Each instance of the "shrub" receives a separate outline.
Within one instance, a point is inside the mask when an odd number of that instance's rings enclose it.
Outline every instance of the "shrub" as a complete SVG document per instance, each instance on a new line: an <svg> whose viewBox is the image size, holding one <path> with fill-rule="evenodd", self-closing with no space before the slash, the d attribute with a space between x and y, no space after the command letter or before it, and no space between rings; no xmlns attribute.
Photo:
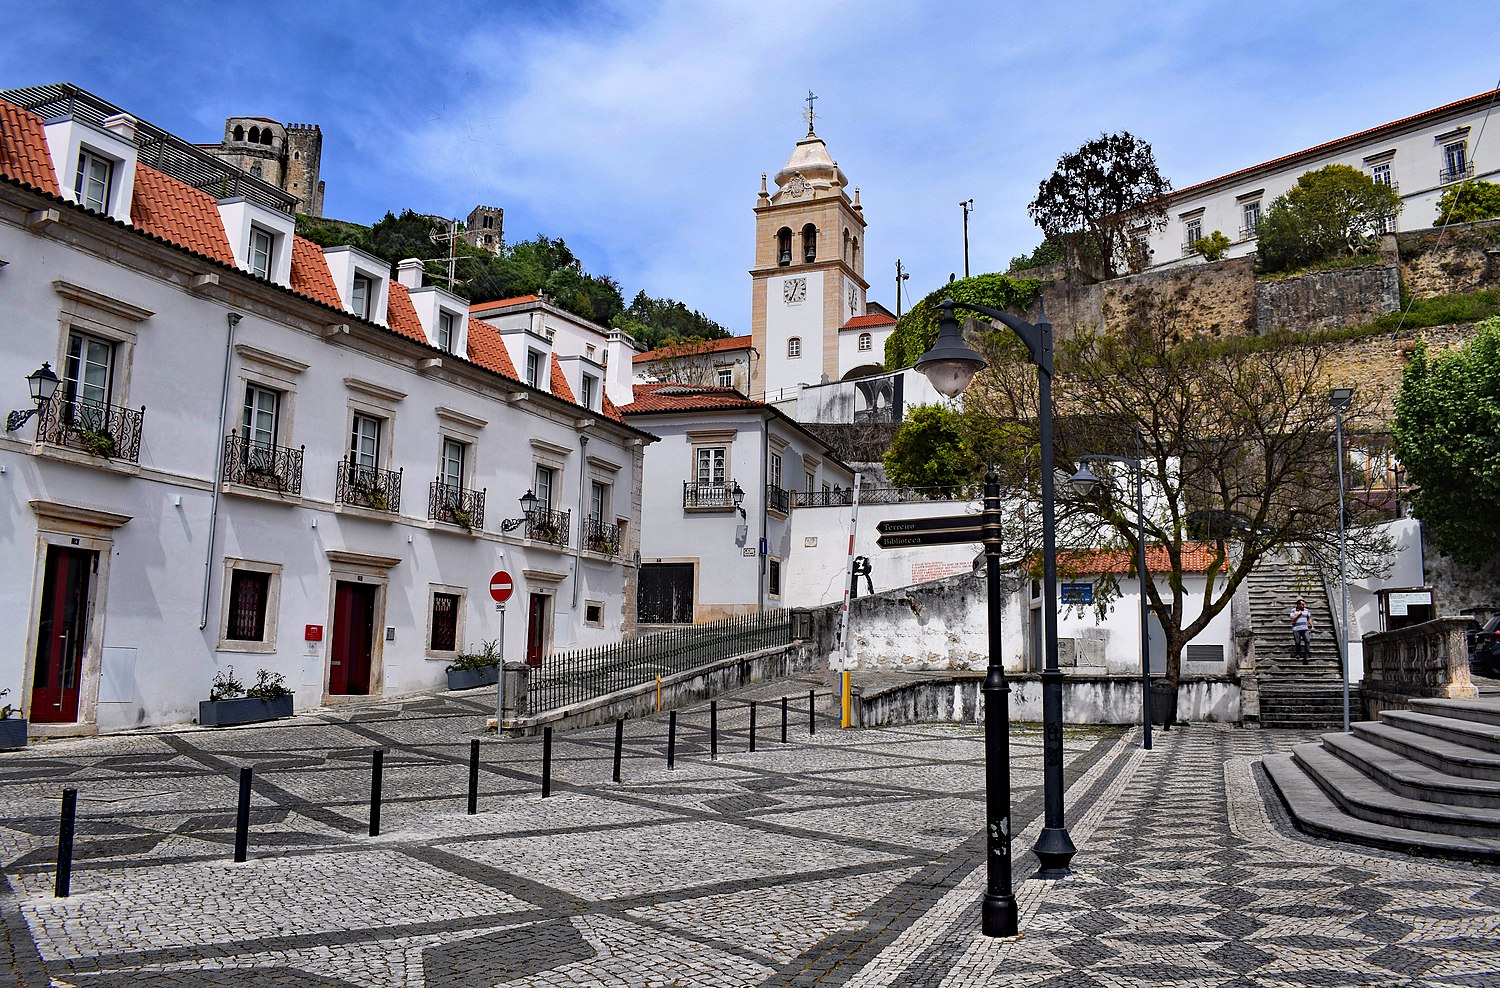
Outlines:
<svg viewBox="0 0 1500 988"><path fill-rule="evenodd" d="M1433 226L1442 226L1452 223L1467 223L1500 216L1500 184L1480 180L1465 183L1445 190L1437 205L1438 218L1434 222Z"/></svg>
<svg viewBox="0 0 1500 988"><path fill-rule="evenodd" d="M1197 239L1190 244L1190 248L1203 256L1209 262L1222 260L1232 243L1221 231L1215 230L1210 235Z"/></svg>
<svg viewBox="0 0 1500 988"><path fill-rule="evenodd" d="M496 640L482 640L480 651L459 653L454 662L446 666L446 671L450 672L478 670L500 665L500 641Z"/></svg>
<svg viewBox="0 0 1500 988"><path fill-rule="evenodd" d="M1257 228L1259 262L1264 273L1293 270L1334 257L1367 253L1389 220L1401 210L1400 196L1391 187L1374 182L1368 175L1347 165L1331 165L1303 174L1292 189L1274 200Z"/></svg>

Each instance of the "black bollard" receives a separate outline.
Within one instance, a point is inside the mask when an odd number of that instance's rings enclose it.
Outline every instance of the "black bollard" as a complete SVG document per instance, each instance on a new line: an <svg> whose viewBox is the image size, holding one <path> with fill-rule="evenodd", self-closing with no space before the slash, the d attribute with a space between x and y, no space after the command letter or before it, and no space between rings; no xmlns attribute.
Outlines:
<svg viewBox="0 0 1500 988"><path fill-rule="evenodd" d="M234 861L238 863L245 862L247 858L249 818L251 795L252 768L247 766L240 769L239 782L239 797L236 817Z"/></svg>
<svg viewBox="0 0 1500 988"><path fill-rule="evenodd" d="M624 719L620 717L617 721L615 733L612 781L616 783L621 782L621 769L624 729Z"/></svg>
<svg viewBox="0 0 1500 988"><path fill-rule="evenodd" d="M370 793L369 836L374 837L379 835L380 825L380 808L382 779L383 749L375 749L373 753L371 786Z"/></svg>
<svg viewBox="0 0 1500 988"><path fill-rule="evenodd" d="M59 829L57 862L54 895L59 898L68 897L70 890L70 885L77 798L77 790L73 788L65 788L63 792Z"/></svg>
<svg viewBox="0 0 1500 988"><path fill-rule="evenodd" d="M542 773L542 798L550 797L551 791L552 738L552 727L549 725L544 728Z"/></svg>
<svg viewBox="0 0 1500 988"><path fill-rule="evenodd" d="M781 699L780 740L783 744L788 742L788 697L784 696Z"/></svg>
<svg viewBox="0 0 1500 988"><path fill-rule="evenodd" d="M753 753L756 749L756 712L757 710L756 701L752 700L749 703L749 751Z"/></svg>
<svg viewBox="0 0 1500 988"><path fill-rule="evenodd" d="M469 765L467 815L476 815L477 809L480 741L476 739L471 739Z"/></svg>
<svg viewBox="0 0 1500 988"><path fill-rule="evenodd" d="M815 689L810 689L808 695L809 736L813 736L816 732L815 709Z"/></svg>
<svg viewBox="0 0 1500 988"><path fill-rule="evenodd" d="M669 712L669 729L667 751L667 767L670 771L675 768L676 710L674 710Z"/></svg>
<svg viewBox="0 0 1500 988"><path fill-rule="evenodd" d="M717 700L711 700L710 705L710 754L711 760L717 760L718 754Z"/></svg>

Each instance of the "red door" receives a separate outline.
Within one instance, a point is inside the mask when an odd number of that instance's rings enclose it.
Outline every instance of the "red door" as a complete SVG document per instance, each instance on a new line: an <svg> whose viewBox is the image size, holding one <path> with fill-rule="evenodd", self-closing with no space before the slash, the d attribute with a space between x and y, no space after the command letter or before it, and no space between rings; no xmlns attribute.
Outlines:
<svg viewBox="0 0 1500 988"><path fill-rule="evenodd" d="M336 586L330 665L329 693L340 695L369 695L370 689L371 655L374 631L374 607L376 586L339 581Z"/></svg>
<svg viewBox="0 0 1500 988"><path fill-rule="evenodd" d="M527 632L526 662L529 666L540 667L542 663L547 615L548 596L534 593L530 595L528 627Z"/></svg>
<svg viewBox="0 0 1500 988"><path fill-rule="evenodd" d="M87 643L89 588L96 553L90 551L50 546L47 551L37 639L30 719L35 722L77 722L81 662Z"/></svg>

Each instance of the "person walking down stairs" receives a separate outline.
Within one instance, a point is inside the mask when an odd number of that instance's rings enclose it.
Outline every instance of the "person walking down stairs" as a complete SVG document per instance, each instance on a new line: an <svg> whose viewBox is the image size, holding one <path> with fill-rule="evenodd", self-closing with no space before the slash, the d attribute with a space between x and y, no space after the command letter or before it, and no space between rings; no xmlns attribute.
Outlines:
<svg viewBox="0 0 1500 988"><path fill-rule="evenodd" d="M1303 599L1299 598L1296 602L1296 606L1290 611L1290 623L1293 639L1293 656L1306 662L1311 660L1311 635L1314 628L1313 618Z"/></svg>

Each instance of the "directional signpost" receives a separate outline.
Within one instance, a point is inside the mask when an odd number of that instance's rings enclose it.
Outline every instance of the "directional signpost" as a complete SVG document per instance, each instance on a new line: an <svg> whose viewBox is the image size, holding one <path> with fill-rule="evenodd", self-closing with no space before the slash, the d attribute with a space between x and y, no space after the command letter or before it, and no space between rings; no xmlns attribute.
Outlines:
<svg viewBox="0 0 1500 988"><path fill-rule="evenodd" d="M883 549L933 545L973 543L985 541L983 526L986 518L982 515L948 516L882 521L877 524L877 546Z"/></svg>

